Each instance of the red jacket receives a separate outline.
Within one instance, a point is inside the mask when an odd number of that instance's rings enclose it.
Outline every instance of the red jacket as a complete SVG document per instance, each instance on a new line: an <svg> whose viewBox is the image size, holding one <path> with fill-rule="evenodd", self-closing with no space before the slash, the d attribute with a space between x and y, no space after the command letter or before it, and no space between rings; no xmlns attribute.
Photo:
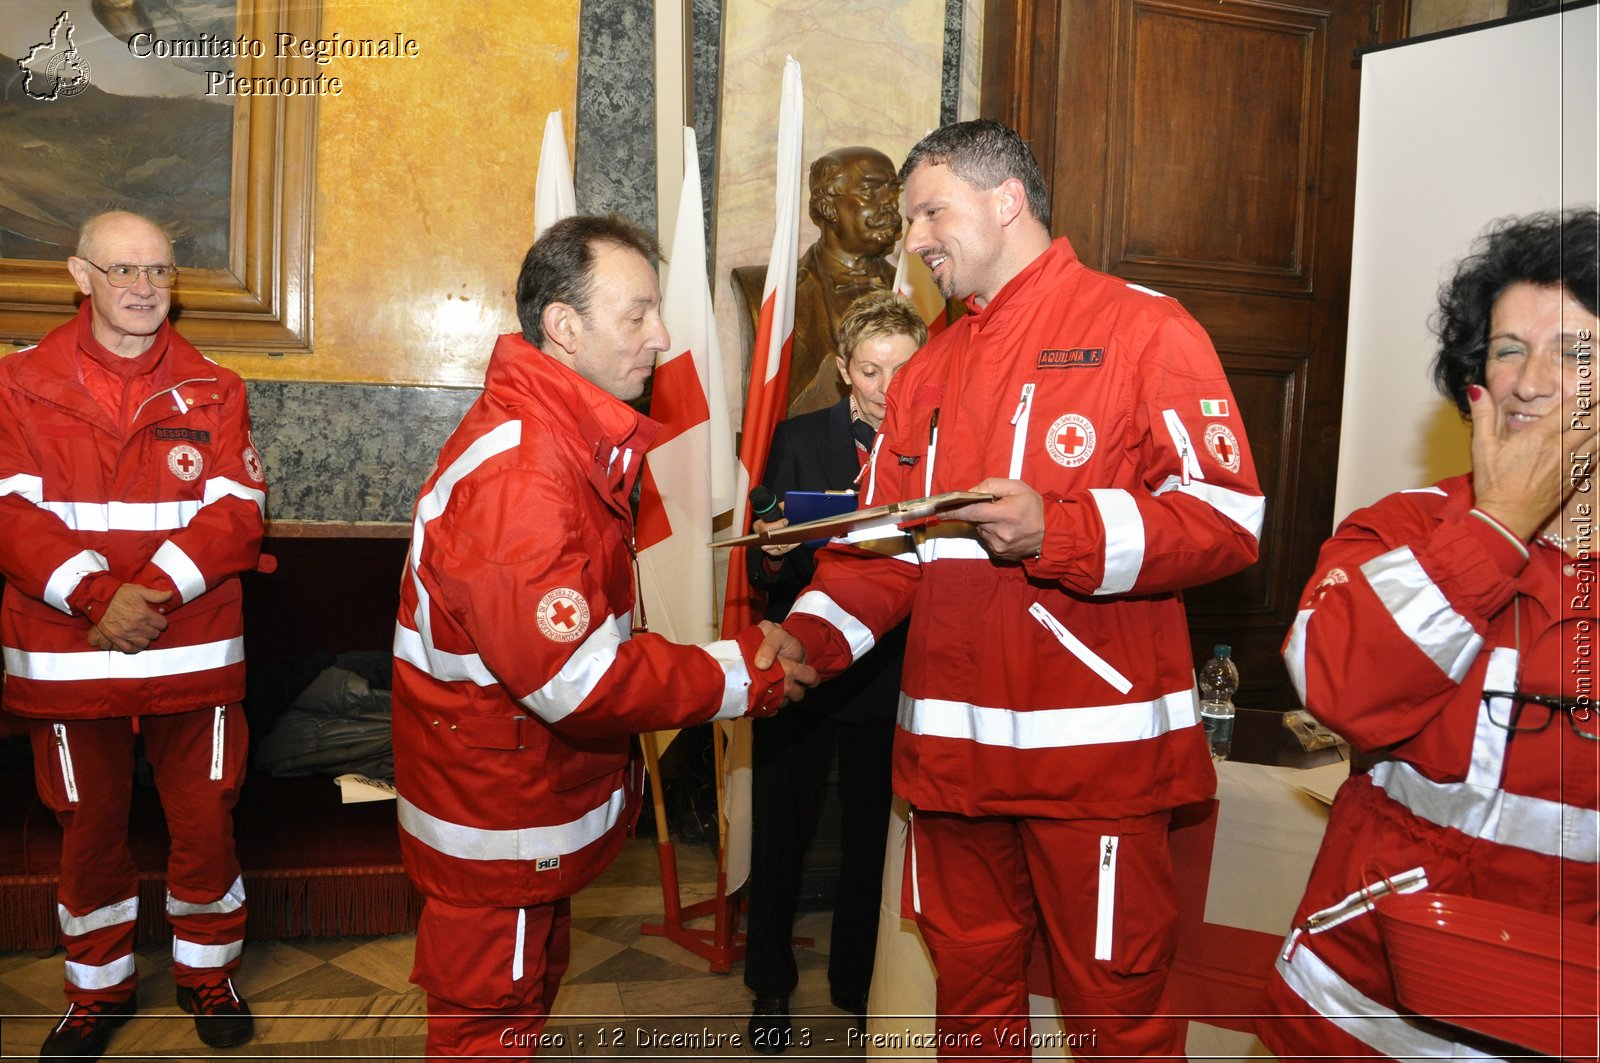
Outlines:
<svg viewBox="0 0 1600 1063"><path fill-rule="evenodd" d="M1382 757L1371 770L1344 783L1296 921L1277 971L1314 1008L1328 1015L1385 1015L1396 1003L1368 893L1384 886L1474 896L1591 925L1600 917L1595 871L1600 864L1600 743L1574 733L1565 714L1525 705L1512 733L1510 699L1483 699L1485 689L1589 698L1578 721L1599 736L1594 699L1596 606L1594 561L1574 562L1549 545L1523 546L1473 509L1470 478L1458 476L1427 489L1399 492L1349 516L1323 548L1283 654L1306 707L1359 748ZM1357 1035L1393 1057L1422 1051L1404 1028L1392 1026L1393 1041Z"/></svg>
<svg viewBox="0 0 1600 1063"><path fill-rule="evenodd" d="M1226 576L1255 560L1263 506L1238 411L1210 341L1176 301L1084 267L1062 238L995 296L935 338L896 377L869 473L865 505L972 487L987 476L1022 479L1046 499L1043 556L1020 564L993 561L966 526L950 522L924 529L896 560L843 544L822 550L816 580L786 621L824 675L841 670L909 612L910 622L895 758L895 789L918 807L963 813L1088 818L1147 814L1211 795L1215 780L1197 716L1194 674L1180 589Z"/></svg>
<svg viewBox="0 0 1600 1063"><path fill-rule="evenodd" d="M610 864L636 814L640 777L630 760L630 735L775 707L783 688L781 667L752 678L746 663L760 641L754 628L740 640L701 647L675 645L656 634L631 635L635 597L630 496L646 448L660 427L514 334L499 338L486 376L485 390L446 444L418 500L396 631L393 721L402 851L409 873L426 895L460 906L523 906L571 895Z"/></svg>
<svg viewBox="0 0 1600 1063"><path fill-rule="evenodd" d="M23 716L90 718L178 712L238 701L245 692L239 574L257 565L267 491L260 459L252 445L245 387L237 374L206 359L165 322L151 349L159 352L147 376L134 381L141 401L120 426L85 385L80 342L90 334L91 304L85 299L76 319L50 332L39 344L0 360L0 570L6 581L0 624L6 670L4 707ZM130 655L90 648L86 635L125 581L176 592L163 607L170 625L147 649Z"/></svg>

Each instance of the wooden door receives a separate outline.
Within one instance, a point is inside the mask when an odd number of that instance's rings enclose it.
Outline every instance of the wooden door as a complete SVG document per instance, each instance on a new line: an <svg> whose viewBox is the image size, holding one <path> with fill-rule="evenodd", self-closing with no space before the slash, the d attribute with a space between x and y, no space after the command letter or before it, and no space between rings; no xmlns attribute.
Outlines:
<svg viewBox="0 0 1600 1063"><path fill-rule="evenodd" d="M986 0L982 113L1016 127L1035 149L1051 190L1053 232L1068 236L1084 262L1178 298L1208 330L1222 358L1250 439L1267 504L1258 565L1186 595L1197 665L1217 642L1231 643L1244 680L1240 704L1281 710L1298 704L1278 653L1320 545L1330 532L1342 393L1359 92L1359 47L1404 36L1406 3L1395 0Z"/></svg>

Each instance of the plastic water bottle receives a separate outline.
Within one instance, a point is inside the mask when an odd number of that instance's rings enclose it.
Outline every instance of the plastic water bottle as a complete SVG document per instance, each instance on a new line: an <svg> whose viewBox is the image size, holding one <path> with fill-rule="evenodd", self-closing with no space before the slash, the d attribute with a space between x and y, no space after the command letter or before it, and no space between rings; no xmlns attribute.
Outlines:
<svg viewBox="0 0 1600 1063"><path fill-rule="evenodd" d="M1228 644L1214 645L1213 656L1199 672L1198 681L1201 692L1200 715L1212 756L1216 760L1226 759L1231 750L1235 711L1232 699L1239 685L1239 675Z"/></svg>

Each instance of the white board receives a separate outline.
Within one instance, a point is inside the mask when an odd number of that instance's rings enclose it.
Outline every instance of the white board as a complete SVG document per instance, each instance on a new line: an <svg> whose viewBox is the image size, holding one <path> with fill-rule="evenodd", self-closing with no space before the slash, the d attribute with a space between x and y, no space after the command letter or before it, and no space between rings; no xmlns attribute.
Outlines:
<svg viewBox="0 0 1600 1063"><path fill-rule="evenodd" d="M1420 486L1469 469L1468 434L1458 412L1433 389L1429 370L1435 340L1428 328L1439 286L1491 219L1539 210L1593 204L1600 198L1597 182L1597 9L1592 6L1395 47L1363 55L1361 104L1345 389L1334 520L1395 490Z"/></svg>

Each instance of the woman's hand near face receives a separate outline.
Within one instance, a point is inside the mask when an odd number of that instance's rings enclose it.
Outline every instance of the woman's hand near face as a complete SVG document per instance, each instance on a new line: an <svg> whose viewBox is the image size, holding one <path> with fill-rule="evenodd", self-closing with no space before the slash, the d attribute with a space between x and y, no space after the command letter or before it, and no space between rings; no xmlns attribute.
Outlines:
<svg viewBox="0 0 1600 1063"><path fill-rule="evenodd" d="M1600 428L1597 411L1579 409L1576 398L1569 398L1562 407L1519 431L1508 432L1492 395L1485 389L1475 385L1467 389L1472 425L1471 451L1475 505L1526 541L1532 539L1556 514L1580 483L1586 482L1595 457Z"/></svg>

